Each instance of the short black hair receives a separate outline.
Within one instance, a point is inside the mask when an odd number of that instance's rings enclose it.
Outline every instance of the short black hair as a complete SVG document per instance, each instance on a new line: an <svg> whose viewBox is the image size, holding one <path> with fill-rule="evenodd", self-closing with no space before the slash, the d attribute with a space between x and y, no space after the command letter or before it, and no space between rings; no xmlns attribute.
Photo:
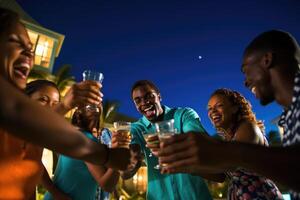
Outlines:
<svg viewBox="0 0 300 200"><path fill-rule="evenodd" d="M283 56L289 61L300 63L300 53L299 46L295 38L289 33L284 31L278 30L269 30L271 31L264 32L259 35L252 40L245 49L244 53L244 57L246 55L252 54L253 52L260 51L271 51L277 55L275 56L279 56L283 57Z"/></svg>
<svg viewBox="0 0 300 200"><path fill-rule="evenodd" d="M100 128L100 123L99 125L100 120L101 112L93 112L94 116L94 118L87 118L85 114L84 113L86 108L85 107L81 107L76 109L72 116L71 123L73 125L83 130L92 132L92 128L96 128L98 131ZM91 122L95 122L94 123L93 125L96 127L89 127L91 126ZM91 121L92 120L94 121Z"/></svg>
<svg viewBox="0 0 300 200"><path fill-rule="evenodd" d="M15 12L5 8L0 7L0 34L2 34L10 29L10 27L17 23L18 22L20 22L20 18L18 14Z"/></svg>
<svg viewBox="0 0 300 200"><path fill-rule="evenodd" d="M148 80L140 80L136 81L133 85L131 89L131 95L132 95L134 90L139 87L148 86L149 86L158 94L160 94L160 92L157 86L152 82Z"/></svg>
<svg viewBox="0 0 300 200"><path fill-rule="evenodd" d="M28 96L32 95L33 93L47 86L49 86L55 88L59 93L59 90L57 86L54 82L47 80L35 80L31 82L26 85L25 92Z"/></svg>

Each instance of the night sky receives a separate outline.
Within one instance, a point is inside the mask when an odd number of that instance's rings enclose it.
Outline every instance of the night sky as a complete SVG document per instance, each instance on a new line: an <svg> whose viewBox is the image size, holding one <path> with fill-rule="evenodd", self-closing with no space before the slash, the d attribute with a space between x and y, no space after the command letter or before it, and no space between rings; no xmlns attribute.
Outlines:
<svg viewBox="0 0 300 200"><path fill-rule="evenodd" d="M210 133L215 132L208 120L206 106L210 95L216 88L225 87L237 90L246 96L251 102L258 118L265 120L268 131L277 128L270 125L270 121L281 113L281 108L274 104L263 108L252 94L243 86L243 76L240 70L242 55L245 46L259 33L272 29L282 29L291 33L300 41L300 0L270 0L216 1L212 0L184 1L174 0L170 1L156 0L149 1L143 0L132 1L98 0L73 1L43 0L17 0L24 10L43 26L66 36L61 52L55 63L54 69L63 64L69 64L73 65L72 72L80 81L82 71L87 68L96 69L104 73L103 91L106 99L121 101L120 112L135 117L140 117L133 104L130 97L130 90L133 83L140 79L148 79L154 81L160 89L164 104L171 106L186 106L194 108L200 116L205 127Z"/></svg>

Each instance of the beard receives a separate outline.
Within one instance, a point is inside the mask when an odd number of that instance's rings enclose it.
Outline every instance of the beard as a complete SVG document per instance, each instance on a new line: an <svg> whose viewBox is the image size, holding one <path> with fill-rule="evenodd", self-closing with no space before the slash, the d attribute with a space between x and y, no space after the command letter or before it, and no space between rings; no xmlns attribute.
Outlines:
<svg viewBox="0 0 300 200"><path fill-rule="evenodd" d="M275 98L274 97L273 92L272 94L271 89L268 89L266 93L260 93L262 94L260 98L260 104L263 106L265 106L273 102Z"/></svg>
<svg viewBox="0 0 300 200"><path fill-rule="evenodd" d="M261 99L260 102L261 105L264 106L268 105L268 104L273 102L273 100L269 99Z"/></svg>
<svg viewBox="0 0 300 200"><path fill-rule="evenodd" d="M263 77L258 83L258 89L260 104L263 106L265 106L271 103L275 100L274 93L275 90L274 90L272 82L272 78L269 73L264 73Z"/></svg>

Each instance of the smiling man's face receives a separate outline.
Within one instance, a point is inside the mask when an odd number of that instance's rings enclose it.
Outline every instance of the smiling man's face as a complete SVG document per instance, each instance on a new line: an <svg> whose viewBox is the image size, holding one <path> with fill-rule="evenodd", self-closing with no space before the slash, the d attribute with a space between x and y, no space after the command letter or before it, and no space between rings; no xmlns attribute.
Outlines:
<svg viewBox="0 0 300 200"><path fill-rule="evenodd" d="M148 85L143 85L145 86L140 86L134 89L132 93L132 98L135 104L137 110L150 121L153 122L163 113L163 110L160 102L161 100L160 94L159 94L152 88Z"/></svg>
<svg viewBox="0 0 300 200"><path fill-rule="evenodd" d="M246 54L243 59L242 70L243 73L245 77L245 84L248 89L254 94L256 98L260 100L261 105L266 105L274 101L274 92L272 84L272 78L271 76L268 68L263 66L265 62L264 57L261 53L253 53L249 54Z"/></svg>

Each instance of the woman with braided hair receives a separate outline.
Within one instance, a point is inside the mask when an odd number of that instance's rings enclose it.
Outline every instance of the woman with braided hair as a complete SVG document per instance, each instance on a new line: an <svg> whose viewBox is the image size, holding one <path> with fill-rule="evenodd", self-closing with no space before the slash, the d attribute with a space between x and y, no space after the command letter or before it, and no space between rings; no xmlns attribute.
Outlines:
<svg viewBox="0 0 300 200"><path fill-rule="evenodd" d="M255 115L252 110L251 104L238 92L229 89L221 88L213 92L208 103L208 116L219 134L227 141L233 141L263 145L268 145L267 141L264 134L264 130L265 128L263 122L256 119ZM273 199L283 199L282 195L274 183L270 180L257 174L245 170L240 168L238 168L225 173L230 180L228 190L228 199L232 200L245 199L255 199L266 200Z"/></svg>

